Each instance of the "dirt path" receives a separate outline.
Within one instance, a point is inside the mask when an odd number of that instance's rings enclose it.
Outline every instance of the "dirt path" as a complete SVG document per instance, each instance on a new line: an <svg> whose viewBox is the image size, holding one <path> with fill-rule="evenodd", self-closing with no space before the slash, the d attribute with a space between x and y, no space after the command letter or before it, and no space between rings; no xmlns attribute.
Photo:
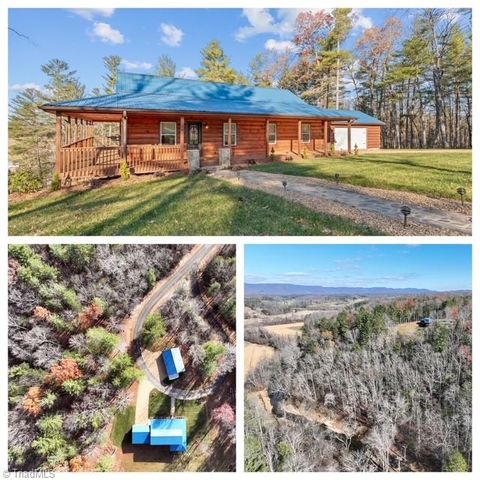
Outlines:
<svg viewBox="0 0 480 480"><path fill-rule="evenodd" d="M448 207L453 201L448 202L410 193L390 192L388 199L376 194L373 189L352 186L344 184L340 185L321 179L244 170L240 171L218 170L212 175L216 178L286 198L303 204L316 211L348 218L358 224L366 225L382 231L387 234L400 235L472 235L472 221L469 207L465 207L465 214ZM406 202L411 208L408 226L403 228L403 217L399 210ZM287 182L286 192L281 182Z"/></svg>
<svg viewBox="0 0 480 480"><path fill-rule="evenodd" d="M155 387L145 376L139 383L137 391L136 403L135 408L135 424L139 424L146 425L149 420L149 403L150 395L151 391L155 389Z"/></svg>

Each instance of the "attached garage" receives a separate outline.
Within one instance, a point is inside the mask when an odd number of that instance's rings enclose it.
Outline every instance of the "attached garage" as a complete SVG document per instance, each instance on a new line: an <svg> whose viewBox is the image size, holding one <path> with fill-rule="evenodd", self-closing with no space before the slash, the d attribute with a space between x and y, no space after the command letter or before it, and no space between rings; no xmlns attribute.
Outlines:
<svg viewBox="0 0 480 480"><path fill-rule="evenodd" d="M359 150L369 150L381 148L381 128L385 123L371 116L359 111L351 110L336 110L337 113L352 117L357 119L351 125L351 145L352 151L356 144ZM348 128L344 122L333 122L332 126L335 143L335 149L338 151L348 151Z"/></svg>

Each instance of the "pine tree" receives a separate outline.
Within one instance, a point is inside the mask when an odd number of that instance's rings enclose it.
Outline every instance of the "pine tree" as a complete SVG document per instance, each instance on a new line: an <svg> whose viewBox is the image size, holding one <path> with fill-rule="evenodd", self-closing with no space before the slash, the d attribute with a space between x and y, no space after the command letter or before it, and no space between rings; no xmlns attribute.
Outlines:
<svg viewBox="0 0 480 480"><path fill-rule="evenodd" d="M206 81L226 83L232 84L237 83L244 83L245 79L240 76L231 66L229 57L225 53L219 41L215 40L207 45L201 52L202 58L201 67L195 71L201 79Z"/></svg>
<svg viewBox="0 0 480 480"><path fill-rule="evenodd" d="M102 78L104 81L104 85L103 89L105 94L111 94L115 93L117 84L119 66L120 66L122 60L120 56L115 55L111 55L103 58L103 63L106 70L107 71Z"/></svg>

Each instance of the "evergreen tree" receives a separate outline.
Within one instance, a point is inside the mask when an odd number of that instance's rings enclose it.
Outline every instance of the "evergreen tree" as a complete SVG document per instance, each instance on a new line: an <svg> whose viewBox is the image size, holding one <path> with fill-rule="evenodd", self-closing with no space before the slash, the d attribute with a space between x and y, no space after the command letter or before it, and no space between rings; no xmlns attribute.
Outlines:
<svg viewBox="0 0 480 480"><path fill-rule="evenodd" d="M41 67L42 72L48 77L44 92L37 89L27 89L15 96L10 103L9 128L9 137L10 141L9 156L13 161L19 164L21 171L33 172L41 181L44 187L52 173L54 161L55 123L54 117L40 110L39 107L45 103L69 100L84 97L85 87L78 78L76 71L71 70L67 62L59 59L52 59Z"/></svg>
<svg viewBox="0 0 480 480"><path fill-rule="evenodd" d="M115 55L111 55L103 58L103 62L106 72L103 77L104 83L103 89L105 94L111 94L115 93L117 83L119 66L120 66L122 60L120 56Z"/></svg>
<svg viewBox="0 0 480 480"><path fill-rule="evenodd" d="M201 52L202 58L201 67L195 71L201 80L233 84L236 83L245 83L245 79L238 74L231 66L229 57L225 53L219 41L215 40L207 45Z"/></svg>

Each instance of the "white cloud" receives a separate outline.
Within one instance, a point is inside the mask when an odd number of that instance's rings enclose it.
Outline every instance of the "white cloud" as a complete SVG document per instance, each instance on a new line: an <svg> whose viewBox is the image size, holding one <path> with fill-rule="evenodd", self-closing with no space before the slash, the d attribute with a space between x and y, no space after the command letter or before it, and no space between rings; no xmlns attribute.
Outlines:
<svg viewBox="0 0 480 480"><path fill-rule="evenodd" d="M295 47L294 44L290 41L279 41L274 39L270 39L266 41L264 46L267 50L271 50L279 52L292 51L296 48Z"/></svg>
<svg viewBox="0 0 480 480"><path fill-rule="evenodd" d="M98 38L105 43L116 44L120 44L124 43L124 36L119 30L115 29L110 25L106 23L100 22L95 22L93 28L92 35Z"/></svg>
<svg viewBox="0 0 480 480"><path fill-rule="evenodd" d="M150 63L146 62L130 61L124 59L123 58L121 62L121 66L125 69L132 70L149 70L154 66Z"/></svg>
<svg viewBox="0 0 480 480"><path fill-rule="evenodd" d="M192 68L188 67L182 67L180 70L175 73L175 76L179 78L194 79L198 78L198 76L194 70Z"/></svg>
<svg viewBox="0 0 480 480"><path fill-rule="evenodd" d="M322 10L329 11L329 9L323 9L281 8L277 10L275 19L269 9L262 8L252 9L243 9L242 15L248 20L249 25L239 28L235 35L236 40L241 42L256 35L268 33L282 37L287 37L294 32L296 19L299 13L306 11L316 12Z"/></svg>
<svg viewBox="0 0 480 480"><path fill-rule="evenodd" d="M275 20L268 10L264 8L251 9L243 9L242 15L247 18L249 25L242 27L236 32L235 37L240 42L259 34L266 33L273 33L275 29Z"/></svg>
<svg viewBox="0 0 480 480"><path fill-rule="evenodd" d="M362 9L352 9L351 16L351 17L353 21L353 28L356 29L361 30L365 30L369 29L373 27L373 22L371 18L364 15L363 14Z"/></svg>
<svg viewBox="0 0 480 480"><path fill-rule="evenodd" d="M28 83L18 84L19 83L15 84L9 86L9 90L15 92L20 92L24 91L28 89L35 89L39 91L43 91L45 89L39 85L33 82L26 82Z"/></svg>
<svg viewBox="0 0 480 480"><path fill-rule="evenodd" d="M160 26L160 30L162 34L161 41L167 45L174 47L178 47L180 44L185 33L180 29L171 24L162 23Z"/></svg>
<svg viewBox="0 0 480 480"><path fill-rule="evenodd" d="M90 8L92 9L86 8L80 9L70 9L71 12L87 20L92 21L97 17L105 17L109 18L114 14L115 10L114 8Z"/></svg>

